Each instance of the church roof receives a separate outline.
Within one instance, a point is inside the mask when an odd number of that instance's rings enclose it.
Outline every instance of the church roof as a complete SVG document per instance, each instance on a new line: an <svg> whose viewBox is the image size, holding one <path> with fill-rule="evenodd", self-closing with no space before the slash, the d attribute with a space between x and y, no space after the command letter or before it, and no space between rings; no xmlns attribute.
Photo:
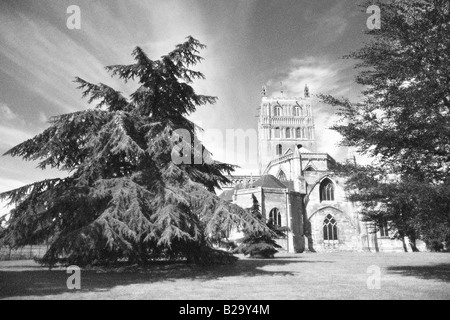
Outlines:
<svg viewBox="0 0 450 320"><path fill-rule="evenodd" d="M260 178L260 179L253 183L252 184L253 187L258 187L273 188L286 189L287 187L279 180L272 175L265 175Z"/></svg>
<svg viewBox="0 0 450 320"><path fill-rule="evenodd" d="M310 151L310 150L303 147L302 146L299 150L300 153L312 153L312 151Z"/></svg>

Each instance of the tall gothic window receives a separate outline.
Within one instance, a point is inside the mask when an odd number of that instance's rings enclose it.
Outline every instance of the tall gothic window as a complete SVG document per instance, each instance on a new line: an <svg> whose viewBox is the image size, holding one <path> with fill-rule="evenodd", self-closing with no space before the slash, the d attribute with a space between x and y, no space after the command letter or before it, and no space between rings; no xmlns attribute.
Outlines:
<svg viewBox="0 0 450 320"><path fill-rule="evenodd" d="M333 216L329 213L324 220L323 225L323 237L325 241L333 241L338 240L338 236L337 223Z"/></svg>
<svg viewBox="0 0 450 320"><path fill-rule="evenodd" d="M281 170L278 175L278 179L281 181L286 181L288 180L285 173L283 173L285 172Z"/></svg>
<svg viewBox="0 0 450 320"><path fill-rule="evenodd" d="M294 116L298 116L297 117L301 115L300 111L300 107L294 107Z"/></svg>
<svg viewBox="0 0 450 320"><path fill-rule="evenodd" d="M275 107L275 113L274 111L275 115L276 116L281 116L282 111L281 108L282 107Z"/></svg>
<svg viewBox="0 0 450 320"><path fill-rule="evenodd" d="M282 155L282 145L280 144L279 143L276 147L276 154L278 155Z"/></svg>
<svg viewBox="0 0 450 320"><path fill-rule="evenodd" d="M322 181L320 185L320 201L334 201L334 185L332 181L327 178Z"/></svg>
<svg viewBox="0 0 450 320"><path fill-rule="evenodd" d="M301 138L305 139L306 137L306 128L302 128L301 133Z"/></svg>
<svg viewBox="0 0 450 320"><path fill-rule="evenodd" d="M300 128L296 128L296 138L301 138L301 129Z"/></svg>
<svg viewBox="0 0 450 320"><path fill-rule="evenodd" d="M291 138L291 129L290 128L286 128L286 138Z"/></svg>
<svg viewBox="0 0 450 320"><path fill-rule="evenodd" d="M277 127L275 128L275 132L274 134L275 138L280 138L281 136L281 132L279 127Z"/></svg>
<svg viewBox="0 0 450 320"><path fill-rule="evenodd" d="M277 226L281 226L281 214L278 208L274 208L270 211L269 215L269 219L268 223L272 222L273 225Z"/></svg>

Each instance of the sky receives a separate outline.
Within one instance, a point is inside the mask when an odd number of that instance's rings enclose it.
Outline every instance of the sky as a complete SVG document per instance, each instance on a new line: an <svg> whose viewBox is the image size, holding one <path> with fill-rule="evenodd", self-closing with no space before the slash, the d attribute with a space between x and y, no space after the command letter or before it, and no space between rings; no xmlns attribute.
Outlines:
<svg viewBox="0 0 450 320"><path fill-rule="evenodd" d="M265 85L268 96L279 96L282 90L285 97L302 96L305 83L309 86L312 95L323 93L347 97L357 101L361 89L355 83L355 62L341 57L359 48L368 40L365 35L367 19L370 15L360 6L363 1L328 0L158 0L98 0L94 1L80 0L0 0L0 154L19 143L36 135L48 127L47 119L55 115L92 108L82 96L73 80L77 76L94 83L102 82L128 95L135 87L110 77L103 67L108 65L133 63L131 52L139 45L153 60L169 52L189 35L208 46L200 53L205 60L195 68L204 73L206 79L194 83L196 92L219 97L217 104L200 107L190 118L205 129L225 134L226 130L256 130L258 109L261 99L261 88ZM36 169L36 163L5 156L0 158L0 193L35 181L67 175L60 171ZM337 160L345 160L350 153L346 148L338 147L339 135L328 128L338 119L332 107L316 102L313 107L318 152L327 152ZM219 161L229 160L226 149L206 135L203 141ZM66 11L71 4L80 7L80 29L69 29L66 22L73 14ZM256 163L244 163L237 173L258 173ZM0 204L0 216L9 210Z"/></svg>

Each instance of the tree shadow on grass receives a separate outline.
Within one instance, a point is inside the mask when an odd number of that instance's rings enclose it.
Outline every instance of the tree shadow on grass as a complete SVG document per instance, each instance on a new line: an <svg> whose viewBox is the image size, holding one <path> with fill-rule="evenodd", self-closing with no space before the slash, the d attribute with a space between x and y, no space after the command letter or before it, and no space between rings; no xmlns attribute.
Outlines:
<svg viewBox="0 0 450 320"><path fill-rule="evenodd" d="M124 272L81 270L81 292L107 291L117 286L136 284L148 284L165 281L175 281L181 279L187 279L199 281L206 281L230 277L283 276L293 276L297 273L280 268L276 271L263 270L268 266L282 267L289 264L328 262L330 261L313 261L315 262L278 258L272 259L242 259L231 265L200 266L183 264L157 264L143 268L138 268L132 272L128 271ZM0 298L11 298L21 296L35 296L56 295L71 292L67 287L67 280L70 275L66 273L65 269L51 270L30 265L30 269L22 271L13 270L14 265L0 269ZM19 270L24 266L17 266Z"/></svg>
<svg viewBox="0 0 450 320"><path fill-rule="evenodd" d="M393 266L387 268L388 272L399 274L406 276L411 276L423 279L430 280L438 280L446 282L450 282L450 263L442 263L434 265L412 266Z"/></svg>

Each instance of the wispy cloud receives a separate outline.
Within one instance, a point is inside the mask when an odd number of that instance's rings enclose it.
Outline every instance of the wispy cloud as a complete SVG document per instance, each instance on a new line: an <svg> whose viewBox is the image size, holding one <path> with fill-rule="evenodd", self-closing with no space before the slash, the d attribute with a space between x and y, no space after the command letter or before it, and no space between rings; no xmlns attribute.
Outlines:
<svg viewBox="0 0 450 320"><path fill-rule="evenodd" d="M320 57L308 57L300 59L296 58L291 60L291 64L286 71L276 78L267 82L268 87L278 87L278 83L282 81L284 90L289 96L303 95L305 85L307 84L313 94L332 94L338 96L345 96L351 94L352 98L356 94L355 87L353 80L352 71L353 65L343 60L334 60L325 56Z"/></svg>
<svg viewBox="0 0 450 320"><path fill-rule="evenodd" d="M29 131L21 128L26 127L26 122L21 116L16 113L7 105L3 103L0 103L0 151L4 151L3 149L11 147L24 140L28 139L33 135Z"/></svg>
<svg viewBox="0 0 450 320"><path fill-rule="evenodd" d="M0 103L0 121L8 120L6 121L12 120L18 118L18 115L11 110L6 104L2 103Z"/></svg>
<svg viewBox="0 0 450 320"><path fill-rule="evenodd" d="M13 189L18 188L24 185L23 181L16 180L14 179L0 178L0 193L8 191ZM12 208L13 210L13 206L8 206L8 201L4 200L0 202L0 217L9 213Z"/></svg>
<svg viewBox="0 0 450 320"><path fill-rule="evenodd" d="M330 5L329 9L318 15L309 15L307 10L304 16L305 20L309 21L313 26L312 30L308 32L306 36L314 39L322 46L326 46L332 43L340 40L349 26L348 15L352 13L347 9L345 1L339 1L334 5Z"/></svg>
<svg viewBox="0 0 450 320"><path fill-rule="evenodd" d="M32 134L22 130L9 127L4 125L0 125L0 150L11 147L15 145L32 137Z"/></svg>
<svg viewBox="0 0 450 320"><path fill-rule="evenodd" d="M19 13L19 18L9 15L0 17L0 37L2 44L0 48L0 54L8 63L0 64L1 70L22 85L41 96L61 111L70 112L83 108L83 103L72 81L76 75L91 76L95 78L105 72L101 63L82 47L69 38L60 30L51 25L36 21Z"/></svg>

